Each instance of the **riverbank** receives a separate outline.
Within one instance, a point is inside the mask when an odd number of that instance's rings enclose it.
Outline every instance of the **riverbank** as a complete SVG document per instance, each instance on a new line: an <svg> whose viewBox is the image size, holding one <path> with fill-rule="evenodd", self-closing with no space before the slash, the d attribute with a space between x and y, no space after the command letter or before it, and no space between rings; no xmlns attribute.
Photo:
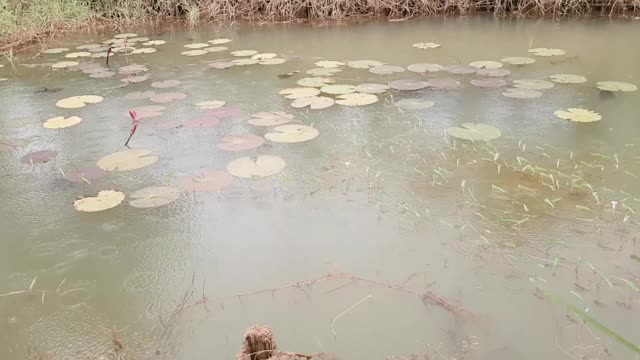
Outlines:
<svg viewBox="0 0 640 360"><path fill-rule="evenodd" d="M223 0L140 0L136 1L110 0L85 1L81 0L0 0L0 52L14 51L26 46L41 43L68 30L76 29L98 24L117 28L121 25L161 19L182 20L192 25L205 21L251 20L270 22L293 20L335 20L368 17L385 17L391 20L400 20L412 17L447 13L462 14L481 12L498 15L523 17L534 16L562 17L572 15L605 15L622 14L635 15L640 13L640 0L541 0L407 0L403 1L389 0L255 0L245 1Z"/></svg>

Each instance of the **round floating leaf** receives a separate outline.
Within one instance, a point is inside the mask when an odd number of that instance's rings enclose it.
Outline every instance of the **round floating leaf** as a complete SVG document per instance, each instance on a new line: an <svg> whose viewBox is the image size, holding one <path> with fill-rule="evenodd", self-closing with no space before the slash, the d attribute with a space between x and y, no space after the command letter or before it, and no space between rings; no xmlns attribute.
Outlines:
<svg viewBox="0 0 640 360"><path fill-rule="evenodd" d="M256 55L258 52L254 50L239 50L231 52L231 55L239 57L243 57Z"/></svg>
<svg viewBox="0 0 640 360"><path fill-rule="evenodd" d="M149 40L151 41L147 41L143 43L142 44L142 45L149 46L155 46L162 45L166 44L166 41L162 40Z"/></svg>
<svg viewBox="0 0 640 360"><path fill-rule="evenodd" d="M589 80L585 77L580 75L572 74L553 74L555 75L550 75L550 79L554 82L556 83L567 84L578 84L587 82Z"/></svg>
<svg viewBox="0 0 640 360"><path fill-rule="evenodd" d="M535 79L519 79L513 81L513 86L522 89L539 90L549 89L555 86L553 83L548 81Z"/></svg>
<svg viewBox="0 0 640 360"><path fill-rule="evenodd" d="M84 212L97 212L107 210L115 207L122 203L125 197L125 195L121 192L113 190L102 190L104 191L99 191L96 197L88 197L77 200L72 204L76 210Z"/></svg>
<svg viewBox="0 0 640 360"><path fill-rule="evenodd" d="M210 52L219 52L228 50L228 47L220 46L211 46L213 47L208 47L204 49L205 51Z"/></svg>
<svg viewBox="0 0 640 360"><path fill-rule="evenodd" d="M253 125L258 126L275 126L284 124L289 122L293 120L293 115L288 113L280 112L260 112L250 115L253 117L248 122Z"/></svg>
<svg viewBox="0 0 640 360"><path fill-rule="evenodd" d="M314 76L330 76L334 75L334 74L342 71L341 69L337 68L314 68L306 71L307 74Z"/></svg>
<svg viewBox="0 0 640 360"><path fill-rule="evenodd" d="M245 58L241 59L236 59L231 61L234 65L238 65L241 66L258 64L259 62L258 60L249 58Z"/></svg>
<svg viewBox="0 0 640 360"><path fill-rule="evenodd" d="M190 128L211 128L219 126L220 120L213 116L203 116L205 117L200 117L189 120L183 123L184 126Z"/></svg>
<svg viewBox="0 0 640 360"><path fill-rule="evenodd" d="M54 69L61 69L79 65L79 62L75 61L60 61L62 62L57 62L52 64L51 67Z"/></svg>
<svg viewBox="0 0 640 360"><path fill-rule="evenodd" d="M249 157L238 158L230 162L227 166L227 170L231 175L242 178L260 178L274 175L282 171L286 166L285 160L278 156L264 155L260 155L255 160Z"/></svg>
<svg viewBox="0 0 640 360"><path fill-rule="evenodd" d="M199 56L204 55L208 53L208 51L200 49L195 49L197 50L190 50L181 52L182 55L189 56Z"/></svg>
<svg viewBox="0 0 640 360"><path fill-rule="evenodd" d="M133 54L148 54L157 52L157 49L153 48L137 48L130 53Z"/></svg>
<svg viewBox="0 0 640 360"><path fill-rule="evenodd" d="M272 59L267 59L259 60L259 62L258 63L262 65L278 65L286 62L287 61L283 58L270 58Z"/></svg>
<svg viewBox="0 0 640 360"><path fill-rule="evenodd" d="M566 110L558 110L554 112L555 116L561 119L568 120L575 122L592 122L599 121L603 118L600 114L590 110L581 108L569 108Z"/></svg>
<svg viewBox="0 0 640 360"><path fill-rule="evenodd" d="M92 180L96 180L104 176L106 173L105 171L99 168L95 167L87 167L89 168L84 168L68 172L64 175L64 179L68 181L79 183L80 182L84 182L91 183Z"/></svg>
<svg viewBox="0 0 640 360"><path fill-rule="evenodd" d="M207 66L214 69L226 69L234 66L235 65L233 62L229 61L220 61L216 62L213 62L208 64Z"/></svg>
<svg viewBox="0 0 640 360"><path fill-rule="evenodd" d="M43 150L39 151L32 152L26 155L21 158L21 162L27 164L41 164L46 163L54 159L58 154L58 152L50 150Z"/></svg>
<svg viewBox="0 0 640 360"><path fill-rule="evenodd" d="M476 72L477 75L495 77L502 77L507 76L511 74L511 71L504 69L481 69Z"/></svg>
<svg viewBox="0 0 640 360"><path fill-rule="evenodd" d="M158 88L168 88L175 87L181 85L181 82L177 80L167 80L163 81L155 82L151 83L151 87Z"/></svg>
<svg viewBox="0 0 640 360"><path fill-rule="evenodd" d="M68 109L81 108L86 106L86 104L94 104L99 103L103 101L103 97L94 95L84 95L80 96L75 96L59 100L56 104L57 107Z"/></svg>
<svg viewBox="0 0 640 360"><path fill-rule="evenodd" d="M134 47L128 46L123 46L121 47L116 47L112 48L112 51L115 53L132 53L135 49Z"/></svg>
<svg viewBox="0 0 640 360"><path fill-rule="evenodd" d="M194 49L198 49L205 48L210 46L209 43L194 43L190 44L184 45L185 48Z"/></svg>
<svg viewBox="0 0 640 360"><path fill-rule="evenodd" d="M225 38L224 38L216 38L218 39L210 40L209 43L216 45L229 43L233 40Z"/></svg>
<svg viewBox="0 0 640 360"><path fill-rule="evenodd" d="M349 94L355 92L355 86L351 85L339 84L334 84L332 85L325 85L321 87L320 91L324 93L336 95Z"/></svg>
<svg viewBox="0 0 640 360"><path fill-rule="evenodd" d="M528 89L512 88L508 88L501 94L506 97L520 99L531 99L538 98L542 96L542 92L538 91L539 90Z"/></svg>
<svg viewBox="0 0 640 360"><path fill-rule="evenodd" d="M73 52L75 53L70 53L65 55L65 58L74 58L87 57L91 57L92 53L88 52Z"/></svg>
<svg viewBox="0 0 640 360"><path fill-rule="evenodd" d="M423 99L417 98L409 98L407 99L403 99L395 102L394 105L400 108L410 110L426 109L431 108L434 104L434 102Z"/></svg>
<svg viewBox="0 0 640 360"><path fill-rule="evenodd" d="M185 99L187 96L186 94L178 92L167 92L165 93L157 93L149 98L150 101L158 103L168 103L177 100Z"/></svg>
<svg viewBox="0 0 640 360"><path fill-rule="evenodd" d="M475 61L470 63L469 62L469 66L479 69L498 69L502 67L504 65L500 62L494 61Z"/></svg>
<svg viewBox="0 0 640 360"><path fill-rule="evenodd" d="M479 123L465 123L458 127L451 127L446 130L447 134L454 137L459 139L476 141L483 140L492 140L497 138L501 136L501 130L493 126L487 124Z"/></svg>
<svg viewBox="0 0 640 360"><path fill-rule="evenodd" d="M145 106L137 107L130 110L135 111L138 116L139 119L150 118L159 116L163 114L164 110L166 110L167 109L163 106L157 105L147 105L149 106ZM127 114L127 118L129 116L128 112Z"/></svg>
<svg viewBox="0 0 640 360"><path fill-rule="evenodd" d="M526 57L506 57L501 59L501 62L513 65L524 65L533 64L536 60L532 58Z"/></svg>
<svg viewBox="0 0 640 360"><path fill-rule="evenodd" d="M307 97L316 96L320 94L321 90L315 88L307 87L299 87L295 88L289 88L281 90L278 94L285 95L285 97L289 99L297 99Z"/></svg>
<svg viewBox="0 0 640 360"><path fill-rule="evenodd" d="M407 70L418 73L432 72L436 72L440 71L444 69L444 66L438 64L428 63L415 63L417 64L412 64L407 67Z"/></svg>
<svg viewBox="0 0 640 360"><path fill-rule="evenodd" d="M43 50L42 53L51 54L57 54L68 51L70 50L67 48L51 48L49 49Z"/></svg>
<svg viewBox="0 0 640 360"><path fill-rule="evenodd" d="M276 58L277 56L277 54L273 53L259 53L252 56L253 59L262 60Z"/></svg>
<svg viewBox="0 0 640 360"><path fill-rule="evenodd" d="M383 65L381 66L373 67L369 68L369 72L380 75L389 75L395 73L400 73L405 71L406 70L402 67L398 66L387 65Z"/></svg>
<svg viewBox="0 0 640 360"><path fill-rule="evenodd" d="M283 125L273 128L270 132L266 133L264 137L269 140L274 142L291 143L303 142L313 139L319 135L318 130L310 126L295 124L291 124L289 125Z"/></svg>
<svg viewBox="0 0 640 360"><path fill-rule="evenodd" d="M437 43L429 42L419 42L421 43L416 43L412 44L412 47L420 49L433 49L441 47L441 45Z"/></svg>
<svg viewBox="0 0 640 360"><path fill-rule="evenodd" d="M304 78L301 78L301 79L297 81L297 85L304 87L321 87L327 84L330 84L335 82L333 79L325 77L308 77Z"/></svg>
<svg viewBox="0 0 640 360"><path fill-rule="evenodd" d="M222 138L221 143L218 143L217 146L220 150L227 151L244 151L252 149L259 147L264 144L265 140L264 138L259 136L253 135L249 135L237 136L234 135L230 136L226 136Z"/></svg>
<svg viewBox="0 0 640 360"><path fill-rule="evenodd" d="M139 75L129 76L126 78L121 79L120 81L126 83L137 83L145 81L149 79L150 79L150 75L146 74L148 75Z"/></svg>
<svg viewBox="0 0 640 360"><path fill-rule="evenodd" d="M432 79L428 81L427 82L429 87L440 90L449 90L457 88L461 86L460 82L454 79Z"/></svg>
<svg viewBox="0 0 640 360"><path fill-rule="evenodd" d="M136 191L130 194L129 197L134 200L129 200L129 205L138 208L153 208L163 206L171 203L177 200L181 194L181 190L177 188L169 186L156 186L154 187L147 187Z"/></svg>
<svg viewBox="0 0 640 360"><path fill-rule="evenodd" d="M466 65L452 65L445 67L445 71L452 74L472 74L477 72L478 70L477 68Z"/></svg>
<svg viewBox="0 0 640 360"><path fill-rule="evenodd" d="M357 86L356 85L355 91L357 92L371 94L378 94L383 93L389 90L389 86L384 84L370 83L364 83L366 84L361 84Z"/></svg>
<svg viewBox="0 0 640 360"><path fill-rule="evenodd" d="M220 108L226 104L226 102L225 101L217 100L211 100L213 101L209 101L199 102L194 105L198 106L200 109L207 110L211 110Z"/></svg>
<svg viewBox="0 0 640 360"><path fill-rule="evenodd" d="M597 88L604 91L617 92L630 92L638 90L638 87L635 85L630 83L614 81L601 81L597 83Z"/></svg>
<svg viewBox="0 0 640 360"><path fill-rule="evenodd" d="M338 104L346 106L362 106L369 105L375 103L379 100L377 96L373 94L352 93L350 94L346 94L337 96L339 100L334 101Z"/></svg>
<svg viewBox="0 0 640 360"><path fill-rule="evenodd" d="M427 87L428 83L424 81L411 79L403 79L399 80L393 81L389 83L390 88L397 90L406 91L410 91L423 89Z"/></svg>
<svg viewBox="0 0 640 360"><path fill-rule="evenodd" d="M232 184L235 178L225 171L214 171L206 170L201 175L193 176L186 176L181 178L182 187L187 191L192 192L216 192L223 188Z"/></svg>
<svg viewBox="0 0 640 360"><path fill-rule="evenodd" d="M101 169L107 171L126 171L138 169L151 165L159 160L158 156L151 155L153 151L145 149L131 149L113 153L102 158L97 162L97 166Z"/></svg>
<svg viewBox="0 0 640 360"><path fill-rule="evenodd" d="M123 39L130 38L138 36L138 34L134 33L122 33L114 36L115 39Z"/></svg>
<svg viewBox="0 0 640 360"><path fill-rule="evenodd" d="M536 48L532 49L529 49L528 52L533 54L537 56L549 57L550 56L557 56L566 54L566 51L561 49L553 48Z"/></svg>
<svg viewBox="0 0 640 360"><path fill-rule="evenodd" d="M324 61L319 61L315 63L316 66L322 68L337 68L341 66L345 65L345 63L339 61L327 60L322 60Z"/></svg>
<svg viewBox="0 0 640 360"><path fill-rule="evenodd" d="M313 110L318 110L327 108L331 106L335 103L334 99L328 97L318 96L314 96L310 97L300 98L294 100L291 104L292 107L297 108L301 108L308 107Z"/></svg>
<svg viewBox="0 0 640 360"><path fill-rule="evenodd" d="M146 91L142 92L138 91L136 92L132 92L125 95L125 98L131 100L138 100L147 99L155 95L155 91Z"/></svg>
<svg viewBox="0 0 640 360"><path fill-rule="evenodd" d="M363 69L368 69L372 67L375 67L384 65L383 63L378 61L372 60L357 60L346 63L348 64L346 65L352 68Z"/></svg>
<svg viewBox="0 0 640 360"><path fill-rule="evenodd" d="M73 116L66 118L62 116L57 117L49 119L43 123L43 127L49 129L58 129L70 127L76 125L82 121L83 119L77 116Z"/></svg>
<svg viewBox="0 0 640 360"><path fill-rule="evenodd" d="M474 79L469 82L474 85L479 87L490 88L494 88L506 86L508 84L505 80L499 79Z"/></svg>
<svg viewBox="0 0 640 360"><path fill-rule="evenodd" d="M129 64L131 65L124 66L119 68L118 70L119 74L124 75L130 75L144 72L148 71L148 67L144 65L134 64Z"/></svg>

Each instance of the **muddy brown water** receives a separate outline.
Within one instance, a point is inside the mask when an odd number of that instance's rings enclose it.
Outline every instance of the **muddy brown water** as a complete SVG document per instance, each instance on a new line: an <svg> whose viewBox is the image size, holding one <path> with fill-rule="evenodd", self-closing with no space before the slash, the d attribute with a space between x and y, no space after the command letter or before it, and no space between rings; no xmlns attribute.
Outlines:
<svg viewBox="0 0 640 360"><path fill-rule="evenodd" d="M54 359L113 359L114 337L125 347L121 354L130 359L230 359L239 349L245 328L257 323L271 326L281 349L308 353L331 352L343 359L397 359L420 353L445 359L635 358L636 352L572 313L562 302L573 305L638 346L640 247L636 242L640 206L639 91L613 94L596 90L596 81L613 80L640 84L638 20L504 21L479 17L456 18L326 25L203 26L194 31L178 27L126 29L145 37L168 41L151 54L118 55L110 60L112 70L133 63L147 65L152 79L120 88L122 75L96 80L81 72L24 66L65 60L65 54L23 54L13 73L8 62L0 59L0 105L3 142L28 139L26 146L4 148L0 156L0 229L0 358L12 360L47 354ZM546 79L557 72L583 75L589 80L582 84L556 84L538 99L520 100L501 96L502 89L476 88L468 82L477 75L415 74L378 75L344 66L333 76L339 84L382 83L401 78L454 78L463 84L456 90L381 93L379 103L361 107L334 106L323 110L294 109L277 91L294 85L316 61L370 59L405 67L412 63L464 64L478 60L498 60L508 56L532 56L536 64L504 67L513 73L504 79ZM284 172L261 179L238 179L229 187L213 193L183 193L175 203L155 209L137 209L126 203L101 213L76 212L73 200L112 188L128 194L145 186L179 183L177 177L222 169L235 157L274 154L288 162ZM162 116L143 120L130 146L152 150L161 160L140 170L112 173L92 182L70 183L60 173L89 165L122 147L131 126L126 110L152 102L124 98L130 91L182 91L188 98L168 103ZM254 150L237 153L223 152L215 146L224 135L264 134L269 130L246 123L257 111L285 111L321 132L314 140L293 144L270 142ZM157 123L189 120L202 114L194 102L223 99L234 111L215 128L158 129ZM241 49L280 54L288 60L285 64L237 66L224 70L207 69L207 62L233 58L228 52ZM483 122L500 128L504 136L488 143L456 140L443 134L446 128L468 122ZM229 51L189 57L180 54L186 44L230 37ZM588 108L603 115L598 123L575 123L555 118L553 111L573 107ZM62 98L88 94L104 96L104 102L78 109L59 109L54 104ZM112 35L74 34L50 46L72 48L109 39ZM84 117L75 127L51 131L40 124L58 115ZM392 102L411 96L435 102L431 109L399 110ZM26 154L39 149L59 152L54 161L33 165L19 161ZM534 47L564 48L566 56L534 57L526 51ZM165 90L150 88L151 81L179 79L181 86ZM410 45L424 40L443 44L439 49L419 50ZM299 74L281 80L278 75L299 70ZM290 286L329 275L335 278Z"/></svg>

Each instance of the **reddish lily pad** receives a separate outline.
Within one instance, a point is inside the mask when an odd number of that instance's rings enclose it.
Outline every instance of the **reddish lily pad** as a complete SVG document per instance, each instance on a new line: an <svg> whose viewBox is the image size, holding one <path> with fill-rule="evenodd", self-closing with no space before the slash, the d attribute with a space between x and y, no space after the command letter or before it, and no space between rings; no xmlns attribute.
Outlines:
<svg viewBox="0 0 640 360"><path fill-rule="evenodd" d="M32 152L22 157L21 162L27 164L41 164L46 163L54 159L58 154L58 152L50 150L42 150L38 151Z"/></svg>
<svg viewBox="0 0 640 360"><path fill-rule="evenodd" d="M182 186L186 191L193 192L216 192L232 184L235 178L226 171L219 171L205 170L201 175L193 176L187 176L181 177L181 182Z"/></svg>
<svg viewBox="0 0 640 360"><path fill-rule="evenodd" d="M218 118L211 116L207 116L205 117L200 117L189 120L184 122L183 124L185 127L194 128L211 128L216 127L218 126L220 121Z"/></svg>
<svg viewBox="0 0 640 360"><path fill-rule="evenodd" d="M217 146L220 150L227 151L243 151L253 149L259 147L264 144L265 140L264 138L259 136L253 135L246 135L240 136L233 135L229 136L222 137L222 142L217 144Z"/></svg>
<svg viewBox="0 0 640 360"><path fill-rule="evenodd" d="M495 77L502 77L507 76L511 74L511 71L510 71L506 69L481 69L477 71L477 75Z"/></svg>
<svg viewBox="0 0 640 360"><path fill-rule="evenodd" d="M457 88L461 85L459 81L452 79L432 79L428 81L427 82L429 87L440 90L449 90Z"/></svg>
<svg viewBox="0 0 640 360"><path fill-rule="evenodd" d="M151 87L158 88L168 88L175 87L181 85L181 82L177 80L163 80L165 81L160 81L151 83Z"/></svg>
<svg viewBox="0 0 640 360"><path fill-rule="evenodd" d="M115 76L115 73L110 71L103 71L99 72L91 73L90 76L92 78L107 78Z"/></svg>
<svg viewBox="0 0 640 360"><path fill-rule="evenodd" d="M396 90L407 91L411 91L423 89L427 87L428 83L424 81L411 79L403 79L390 82L389 85L392 89Z"/></svg>
<svg viewBox="0 0 640 360"><path fill-rule="evenodd" d="M150 79L151 76L148 74L144 75L141 75L129 76L120 80L121 82L128 83L137 83L145 81L149 79Z"/></svg>
<svg viewBox="0 0 640 360"><path fill-rule="evenodd" d="M78 183L83 182L91 183L91 181L103 177L106 173L105 171L99 168L95 167L88 167L79 169L69 172L64 175L64 179L69 181Z"/></svg>

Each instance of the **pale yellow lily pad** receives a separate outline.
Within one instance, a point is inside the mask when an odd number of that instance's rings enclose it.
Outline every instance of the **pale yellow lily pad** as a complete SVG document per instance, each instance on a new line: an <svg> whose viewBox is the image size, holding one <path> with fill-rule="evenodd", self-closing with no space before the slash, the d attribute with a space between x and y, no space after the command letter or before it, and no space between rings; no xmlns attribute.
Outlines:
<svg viewBox="0 0 640 360"><path fill-rule="evenodd" d="M228 50L228 47L220 46L212 46L204 49L205 51L210 52L219 52Z"/></svg>
<svg viewBox="0 0 640 360"><path fill-rule="evenodd" d="M505 57L500 60L501 62L513 65L526 65L535 63L536 60L532 58L526 57Z"/></svg>
<svg viewBox="0 0 640 360"><path fill-rule="evenodd" d="M379 100L377 96L373 94L359 93L351 93L349 94L339 95L336 103L341 105L348 106L364 106L369 105L375 103Z"/></svg>
<svg viewBox="0 0 640 360"><path fill-rule="evenodd" d="M311 96L313 97L296 98L291 104L292 107L297 108L301 108L308 107L313 110L318 110L328 108L335 104L335 100L331 98L322 96Z"/></svg>
<svg viewBox="0 0 640 360"><path fill-rule="evenodd" d="M243 58L241 59L237 59L231 60L231 64L232 63L235 65L243 66L247 65L251 65L258 64L259 62L259 60L248 58Z"/></svg>
<svg viewBox="0 0 640 360"><path fill-rule="evenodd" d="M122 203L125 197L125 195L121 192L113 190L102 190L104 191L99 191L96 197L88 197L76 200L73 204L74 208L79 211L84 212L97 212L107 210L115 207Z"/></svg>
<svg viewBox="0 0 640 360"><path fill-rule="evenodd" d="M58 129L70 127L79 124L83 119L77 116L73 116L66 118L62 116L51 118L43 123L43 127L49 129Z"/></svg>
<svg viewBox="0 0 640 360"><path fill-rule="evenodd" d="M575 122L592 122L599 121L603 118L600 114L590 110L581 108L569 108L566 110L557 110L553 113L558 118Z"/></svg>
<svg viewBox="0 0 640 360"><path fill-rule="evenodd" d="M351 61L347 63L347 66L358 69L368 69L372 67L375 67L385 65L382 62L374 60L354 60L356 61Z"/></svg>
<svg viewBox="0 0 640 360"><path fill-rule="evenodd" d="M74 52L65 55L66 58L74 58L87 57L91 57L92 53L88 52Z"/></svg>
<svg viewBox="0 0 640 360"><path fill-rule="evenodd" d="M138 208L153 208L163 206L171 203L177 200L181 194L181 190L175 187L169 186L153 186L141 189L134 192L129 195L132 200L129 201L129 205Z"/></svg>
<svg viewBox="0 0 640 360"><path fill-rule="evenodd" d="M285 160L278 156L266 155L260 155L255 160L249 157L244 157L233 160L227 165L226 169L231 175L242 178L260 178L274 175L282 171L286 166Z"/></svg>
<svg viewBox="0 0 640 360"><path fill-rule="evenodd" d="M130 38L138 36L138 34L134 33L121 33L114 36L115 39L123 39Z"/></svg>
<svg viewBox="0 0 640 360"><path fill-rule="evenodd" d="M138 169L148 166L158 161L160 157L152 155L152 150L142 149L131 149L113 153L102 158L97 162L97 166L103 170L108 171L126 171Z"/></svg>
<svg viewBox="0 0 640 360"><path fill-rule="evenodd" d="M567 84L576 84L585 83L589 80L585 77L580 75L572 74L552 74L554 75L550 75L550 79L554 82L556 83Z"/></svg>
<svg viewBox="0 0 640 360"><path fill-rule="evenodd" d="M539 90L549 89L554 87L554 83L545 80L531 79L517 79L519 80L514 80L512 86L518 88L522 89Z"/></svg>
<svg viewBox="0 0 640 360"><path fill-rule="evenodd" d="M251 115L253 117L248 122L253 125L258 126L275 126L284 124L289 122L293 120L293 115L283 112L259 112Z"/></svg>
<svg viewBox="0 0 640 360"><path fill-rule="evenodd" d="M446 129L446 133L451 136L459 139L466 140L476 141L487 140L492 140L500 137L502 134L501 130L493 126L487 124L479 123L465 123L457 127L451 127Z"/></svg>
<svg viewBox="0 0 640 360"><path fill-rule="evenodd" d="M630 92L637 91L639 88L635 85L630 83L614 81L601 81L597 83L597 88L604 91L617 92Z"/></svg>
<svg viewBox="0 0 640 360"><path fill-rule="evenodd" d="M51 48L49 49L43 50L42 53L49 54L57 54L68 51L70 50L67 48Z"/></svg>
<svg viewBox="0 0 640 360"><path fill-rule="evenodd" d="M322 68L337 68L341 66L345 65L345 63L339 61L329 60L323 60L315 63L315 66Z"/></svg>
<svg viewBox="0 0 640 360"><path fill-rule="evenodd" d="M430 42L419 42L421 43L416 43L412 44L412 47L419 49L423 49L424 50L429 49L433 49L441 47L441 44Z"/></svg>
<svg viewBox="0 0 640 360"><path fill-rule="evenodd" d="M355 91L355 86L351 85L341 84L328 84L330 85L325 85L320 88L320 91L327 94L338 95L348 94L356 92Z"/></svg>
<svg viewBox="0 0 640 360"><path fill-rule="evenodd" d="M131 54L148 54L157 52L157 49L153 48L137 48L132 51Z"/></svg>
<svg viewBox="0 0 640 360"><path fill-rule="evenodd" d="M314 96L318 95L322 92L318 89L309 87L297 87L295 88L287 88L280 91L279 94L286 95L285 97L289 99L296 99Z"/></svg>
<svg viewBox="0 0 640 360"><path fill-rule="evenodd" d="M143 42L142 45L149 46L155 46L162 45L166 44L166 41L162 40L151 40L149 41Z"/></svg>
<svg viewBox="0 0 640 360"><path fill-rule="evenodd" d="M231 55L238 57L242 57L251 56L258 54L258 51L252 50L237 50L232 52L231 51Z"/></svg>
<svg viewBox="0 0 640 360"><path fill-rule="evenodd" d="M305 77L307 78L302 78L297 81L297 85L304 87L321 87L325 85L330 84L336 82L333 79L325 77Z"/></svg>
<svg viewBox="0 0 640 360"><path fill-rule="evenodd" d="M208 43L194 43L190 44L184 45L185 48L194 49L199 49L208 47L211 45Z"/></svg>
<svg viewBox="0 0 640 360"><path fill-rule="evenodd" d="M83 95L79 96L75 96L59 100L56 104L57 107L68 109L81 108L86 106L86 104L94 104L99 103L103 101L103 97L95 95Z"/></svg>
<svg viewBox="0 0 640 360"><path fill-rule="evenodd" d="M218 38L216 39L215 39L208 41L210 43L216 45L229 43L233 40L225 38Z"/></svg>
<svg viewBox="0 0 640 360"><path fill-rule="evenodd" d="M270 59L278 57L277 56L277 54L273 53L259 53L252 56L253 59L262 60Z"/></svg>
<svg viewBox="0 0 640 360"><path fill-rule="evenodd" d="M444 66L440 65L441 64L427 63L415 63L417 64L412 64L406 67L408 71L419 73L432 72L436 72L444 70Z"/></svg>
<svg viewBox="0 0 640 360"><path fill-rule="evenodd" d="M292 143L302 142L311 140L318 136L319 134L318 130L310 126L295 124L290 124L288 125L283 125L275 127L269 132L264 135L265 138L273 142Z"/></svg>
<svg viewBox="0 0 640 360"><path fill-rule="evenodd" d="M552 56L557 56L566 54L566 51L561 49L553 48L532 48L534 49L529 49L528 52L533 54L537 56L547 57Z"/></svg>
<svg viewBox="0 0 640 360"><path fill-rule="evenodd" d="M320 68L315 68L307 70L306 73L313 76L330 76L334 75L334 74L342 71L341 69L337 68L322 68L318 67Z"/></svg>
<svg viewBox="0 0 640 360"><path fill-rule="evenodd" d="M194 50L184 51L180 53L186 56L199 56L204 55L208 53L208 51L200 49L196 49Z"/></svg>
<svg viewBox="0 0 640 360"><path fill-rule="evenodd" d="M278 65L286 62L286 59L282 58L272 58L268 59L263 59L258 62L261 65Z"/></svg>

